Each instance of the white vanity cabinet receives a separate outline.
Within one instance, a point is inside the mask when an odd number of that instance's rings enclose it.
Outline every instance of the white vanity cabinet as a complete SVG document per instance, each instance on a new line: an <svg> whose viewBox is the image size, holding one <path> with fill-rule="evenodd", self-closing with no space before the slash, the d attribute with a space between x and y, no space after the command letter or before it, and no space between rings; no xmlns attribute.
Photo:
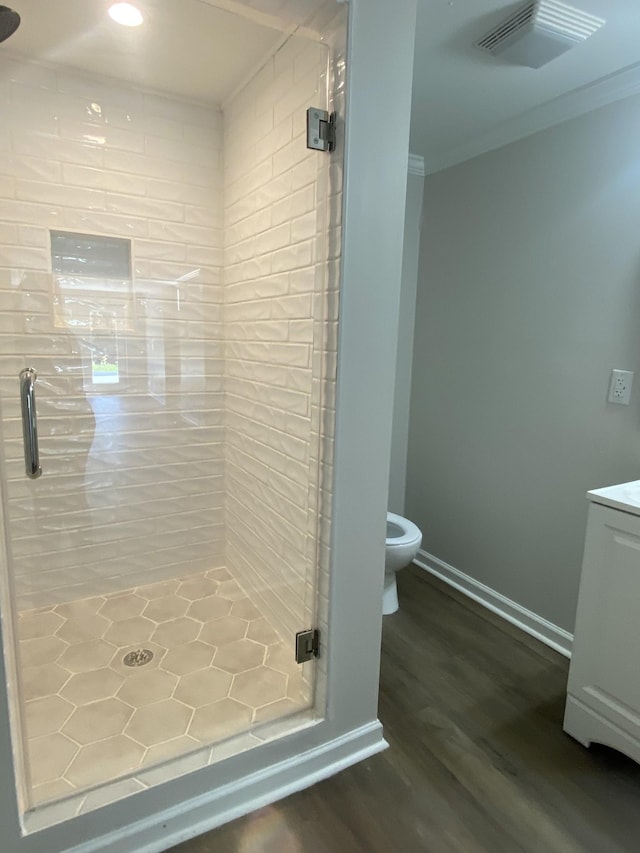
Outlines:
<svg viewBox="0 0 640 853"><path fill-rule="evenodd" d="M564 725L565 731L587 747L593 742L613 747L640 762L640 480L588 493L590 504L572 658L570 669Z"/></svg>

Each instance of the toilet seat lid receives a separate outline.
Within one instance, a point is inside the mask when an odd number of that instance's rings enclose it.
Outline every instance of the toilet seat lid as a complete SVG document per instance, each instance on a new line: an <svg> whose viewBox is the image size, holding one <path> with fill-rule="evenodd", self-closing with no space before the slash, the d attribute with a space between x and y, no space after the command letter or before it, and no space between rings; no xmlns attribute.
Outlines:
<svg viewBox="0 0 640 853"><path fill-rule="evenodd" d="M401 535L387 535L386 540L387 546L402 545L412 543L422 539L422 534L420 530L414 523L403 517L388 511L387 516L387 532L388 534L390 525L401 531Z"/></svg>

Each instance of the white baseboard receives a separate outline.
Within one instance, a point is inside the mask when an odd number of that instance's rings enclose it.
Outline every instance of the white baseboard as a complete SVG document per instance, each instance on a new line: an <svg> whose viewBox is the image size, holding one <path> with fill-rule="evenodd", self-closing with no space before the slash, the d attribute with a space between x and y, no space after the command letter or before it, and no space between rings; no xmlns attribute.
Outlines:
<svg viewBox="0 0 640 853"><path fill-rule="evenodd" d="M571 657L573 635L519 604L427 552L420 549L414 563L419 567L427 571L488 609L565 656Z"/></svg>
<svg viewBox="0 0 640 853"><path fill-rule="evenodd" d="M161 853L178 844L200 835L321 781L387 748L380 722L376 720L319 746L247 776L237 782L213 790L205 791L199 796L138 822L117 829L107 835L94 839L72 849L67 853L122 853L125 849L129 853Z"/></svg>

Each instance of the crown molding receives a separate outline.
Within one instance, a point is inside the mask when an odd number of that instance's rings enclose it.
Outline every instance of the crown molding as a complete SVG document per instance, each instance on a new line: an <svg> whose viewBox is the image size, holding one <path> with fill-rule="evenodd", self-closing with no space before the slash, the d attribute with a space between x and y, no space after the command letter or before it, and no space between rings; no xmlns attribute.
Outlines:
<svg viewBox="0 0 640 853"><path fill-rule="evenodd" d="M426 173L425 170L425 162L424 157L409 152L408 163L408 173L410 174L424 177Z"/></svg>
<svg viewBox="0 0 640 853"><path fill-rule="evenodd" d="M487 152L498 148L592 111L601 107L640 93L640 62L583 86L532 109L460 146L452 149L440 157L426 158L425 167L425 174L431 174L461 163Z"/></svg>

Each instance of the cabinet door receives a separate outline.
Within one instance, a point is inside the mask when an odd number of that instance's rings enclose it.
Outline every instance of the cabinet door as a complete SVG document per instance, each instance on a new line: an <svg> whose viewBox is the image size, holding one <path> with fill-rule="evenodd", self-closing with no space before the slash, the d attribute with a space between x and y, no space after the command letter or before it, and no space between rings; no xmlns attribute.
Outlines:
<svg viewBox="0 0 640 853"><path fill-rule="evenodd" d="M636 730L640 723L640 683L638 664L640 657L640 518L592 503L590 507L577 617L575 640L569 680L569 692L594 710L605 714L609 720L627 731Z"/></svg>

